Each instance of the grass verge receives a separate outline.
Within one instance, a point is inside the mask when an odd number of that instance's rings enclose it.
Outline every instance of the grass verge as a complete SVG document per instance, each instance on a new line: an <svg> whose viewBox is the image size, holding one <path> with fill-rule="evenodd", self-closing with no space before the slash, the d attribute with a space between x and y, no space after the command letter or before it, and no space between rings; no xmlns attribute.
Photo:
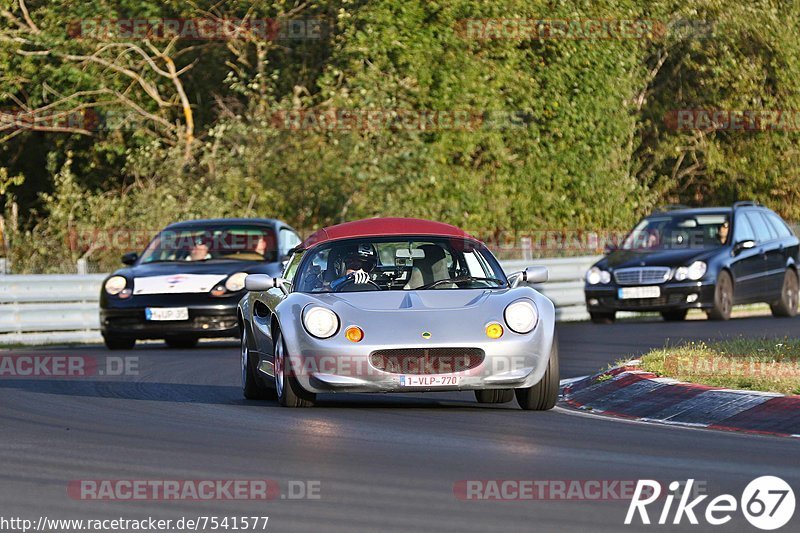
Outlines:
<svg viewBox="0 0 800 533"><path fill-rule="evenodd" d="M800 339L793 338L775 339L754 339L738 338L713 343L695 342L653 350L641 357L641 369L660 375L683 381L733 389L753 390L789 394L800 394Z"/></svg>

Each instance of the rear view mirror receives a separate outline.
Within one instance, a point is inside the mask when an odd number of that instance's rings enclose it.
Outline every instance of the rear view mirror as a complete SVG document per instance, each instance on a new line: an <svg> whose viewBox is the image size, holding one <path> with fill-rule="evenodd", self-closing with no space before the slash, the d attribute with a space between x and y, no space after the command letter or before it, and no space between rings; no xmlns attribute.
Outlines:
<svg viewBox="0 0 800 533"><path fill-rule="evenodd" d="M265 274L250 274L245 279L245 289L248 291L252 291L256 292L267 291L276 287L281 289L284 293L288 293L287 285L292 285L289 281L283 278L270 276Z"/></svg>
<svg viewBox="0 0 800 533"><path fill-rule="evenodd" d="M754 240L745 240L735 243L733 250L734 254L737 254L744 250L753 248L757 245Z"/></svg>
<svg viewBox="0 0 800 533"><path fill-rule="evenodd" d="M549 272L547 268L542 266L532 266L527 268L523 273L523 281L530 284L543 283L547 282L549 278Z"/></svg>
<svg viewBox="0 0 800 533"><path fill-rule="evenodd" d="M521 283L534 284L547 282L549 278L549 273L547 268L542 266L531 266L522 271L514 273L508 276L509 285L512 287L516 287Z"/></svg>
<svg viewBox="0 0 800 533"><path fill-rule="evenodd" d="M410 249L400 248L395 251L395 257L399 259L420 259L425 257L425 251L419 248Z"/></svg>
<svg viewBox="0 0 800 533"><path fill-rule="evenodd" d="M134 252L130 252L125 254L121 257L121 262L126 265L133 265L138 259L139 258L138 253Z"/></svg>

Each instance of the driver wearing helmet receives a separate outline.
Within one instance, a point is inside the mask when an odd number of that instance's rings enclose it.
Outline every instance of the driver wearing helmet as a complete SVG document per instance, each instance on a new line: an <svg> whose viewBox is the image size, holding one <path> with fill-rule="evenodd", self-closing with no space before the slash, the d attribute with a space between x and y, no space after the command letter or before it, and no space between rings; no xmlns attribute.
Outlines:
<svg viewBox="0 0 800 533"><path fill-rule="evenodd" d="M352 283L356 285L363 285L370 282L370 278L369 274L373 269L377 262L377 255L373 245L368 244L361 244L354 248L345 252L342 256L342 260L343 268L341 277L331 282L330 287L335 291L348 283Z"/></svg>

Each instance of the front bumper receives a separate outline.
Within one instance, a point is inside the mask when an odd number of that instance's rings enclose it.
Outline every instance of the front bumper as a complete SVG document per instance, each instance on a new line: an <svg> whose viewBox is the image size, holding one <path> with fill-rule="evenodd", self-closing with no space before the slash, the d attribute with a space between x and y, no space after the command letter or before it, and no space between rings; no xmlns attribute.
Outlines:
<svg viewBox="0 0 800 533"><path fill-rule="evenodd" d="M202 299L195 297L186 299L168 298L138 298L134 296L131 300L120 303L116 302L111 306L100 308L101 333L105 336L127 337L137 339L161 339L169 337L217 338L224 337L240 337L237 316L237 298L226 298L213 301L206 297ZM170 307L188 307L188 320L164 321L152 321L146 319L145 311L147 307L159 308Z"/></svg>
<svg viewBox="0 0 800 533"><path fill-rule="evenodd" d="M676 282L660 284L660 297L653 298L619 299L618 290L624 287L613 283L604 285L586 285L584 290L587 308L590 312L639 311L670 311L688 309L705 309L713 307L714 299L715 283L700 281L692 282Z"/></svg>
<svg viewBox="0 0 800 533"><path fill-rule="evenodd" d="M502 339L473 342L452 342L444 343L414 342L397 345L331 342L305 340L301 343L287 343L293 374L304 389L314 393L337 392L406 392L499 389L520 388L533 386L541 379L546 369L553 340L546 335L543 327L527 335L517 335L507 331ZM420 349L432 352L442 349L458 354L458 348L483 350L483 357L479 364L469 365L452 364L453 359L447 359L443 364L434 360L435 356L431 356L431 370L424 372L415 371L423 365L410 364L400 369L383 370L375 364L374 352L390 349L401 350ZM408 382L409 376L438 379L439 385L416 384L412 386ZM267 377L274 374L273 366L264 360L259 368Z"/></svg>

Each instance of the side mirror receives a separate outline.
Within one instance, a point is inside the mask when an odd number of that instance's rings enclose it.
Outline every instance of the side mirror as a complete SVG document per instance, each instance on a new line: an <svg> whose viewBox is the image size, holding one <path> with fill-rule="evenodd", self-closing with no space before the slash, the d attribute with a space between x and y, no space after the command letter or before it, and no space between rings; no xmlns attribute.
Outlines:
<svg viewBox="0 0 800 533"><path fill-rule="evenodd" d="M286 286L291 284L288 280L278 277L274 277L264 274L250 274L245 279L245 289L248 291L256 291L254 292L266 291L277 287L281 289L284 293L288 293Z"/></svg>
<svg viewBox="0 0 800 533"><path fill-rule="evenodd" d="M542 266L531 266L522 271L511 274L508 278L509 279L509 283L512 288L517 286L521 283L534 284L547 282L549 278L549 273L547 268Z"/></svg>
<svg viewBox="0 0 800 533"><path fill-rule="evenodd" d="M733 254L737 254L747 249L751 249L756 246L756 242L753 240L745 240L736 243L733 248Z"/></svg>
<svg viewBox="0 0 800 533"><path fill-rule="evenodd" d="M137 252L131 252L124 254L121 258L121 262L126 265L132 265L138 260L139 256Z"/></svg>
<svg viewBox="0 0 800 533"><path fill-rule="evenodd" d="M605 245L604 250L604 255L607 255L617 250L618 248L615 244L611 243L609 243Z"/></svg>

